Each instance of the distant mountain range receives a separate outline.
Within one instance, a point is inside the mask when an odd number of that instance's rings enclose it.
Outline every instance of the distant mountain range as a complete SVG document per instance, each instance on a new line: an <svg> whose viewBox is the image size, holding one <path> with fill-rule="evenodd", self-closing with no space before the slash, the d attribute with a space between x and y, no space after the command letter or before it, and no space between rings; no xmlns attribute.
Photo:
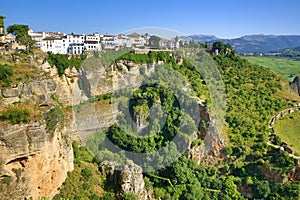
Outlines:
<svg viewBox="0 0 300 200"><path fill-rule="evenodd" d="M237 52L242 53L267 53L271 52L278 51L281 49L300 47L300 35L247 35L239 38L231 39L222 39L215 37L217 36L209 35L192 35L187 37L191 38L196 41L201 42L205 42L212 43L218 40L222 41L225 43L229 43Z"/></svg>
<svg viewBox="0 0 300 200"><path fill-rule="evenodd" d="M213 35L202 35L198 34L200 35L193 35L185 37L180 37L181 39L186 40L193 39L195 41L203 43L208 42L220 40L220 39Z"/></svg>

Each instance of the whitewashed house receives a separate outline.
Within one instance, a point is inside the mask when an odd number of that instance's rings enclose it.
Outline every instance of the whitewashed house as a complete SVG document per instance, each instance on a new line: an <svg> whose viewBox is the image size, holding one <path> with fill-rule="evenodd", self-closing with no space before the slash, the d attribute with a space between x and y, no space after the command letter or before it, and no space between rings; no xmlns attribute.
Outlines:
<svg viewBox="0 0 300 200"><path fill-rule="evenodd" d="M131 46L136 47L144 47L146 43L146 42L145 38L137 33L132 33L126 36L129 38L129 42Z"/></svg>
<svg viewBox="0 0 300 200"><path fill-rule="evenodd" d="M180 45L179 41L172 40L168 40L167 47L171 49L178 49Z"/></svg>
<svg viewBox="0 0 300 200"><path fill-rule="evenodd" d="M166 39L162 38L159 42L159 46L162 48L168 48L168 42L170 42Z"/></svg>
<svg viewBox="0 0 300 200"><path fill-rule="evenodd" d="M49 36L45 38L44 38L41 43L41 49L45 52L51 52L55 54L68 54L68 47L69 47L66 43L66 37L53 37Z"/></svg>
<svg viewBox="0 0 300 200"><path fill-rule="evenodd" d="M120 41L117 36L111 35L106 34L106 35L101 36L101 43L103 47L103 49L116 49L120 47Z"/></svg>
<svg viewBox="0 0 300 200"><path fill-rule="evenodd" d="M10 34L6 34L5 37L5 43L10 44L16 43L15 37L14 36Z"/></svg>
<svg viewBox="0 0 300 200"><path fill-rule="evenodd" d="M99 33L95 32L96 33L90 34L85 35L84 46L85 50L88 51L99 51L101 50L100 37Z"/></svg>
<svg viewBox="0 0 300 200"><path fill-rule="evenodd" d="M31 36L32 39L36 41L37 42L33 45L36 46L34 47L41 48L42 44L42 40L48 36L45 32L33 32L33 31L31 28L28 32L28 35Z"/></svg>
<svg viewBox="0 0 300 200"><path fill-rule="evenodd" d="M84 43L85 39L85 35L81 34L77 34L71 33L66 35L66 43L68 47L68 54L82 54L85 50Z"/></svg>

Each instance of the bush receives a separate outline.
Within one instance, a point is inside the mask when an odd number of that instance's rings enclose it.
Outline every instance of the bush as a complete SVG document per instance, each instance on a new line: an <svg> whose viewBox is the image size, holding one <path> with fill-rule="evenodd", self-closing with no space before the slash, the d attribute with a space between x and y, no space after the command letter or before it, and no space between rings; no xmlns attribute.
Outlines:
<svg viewBox="0 0 300 200"><path fill-rule="evenodd" d="M84 178L85 179L87 180L88 179L92 176L92 173L90 169L86 168L85 168L81 170L81 174Z"/></svg>
<svg viewBox="0 0 300 200"><path fill-rule="evenodd" d="M61 108L57 106L47 112L45 116L46 124L46 128L49 133L51 133L55 131L57 125L60 124L58 125L62 128L64 124L64 114Z"/></svg>
<svg viewBox="0 0 300 200"><path fill-rule="evenodd" d="M4 120L8 120L13 124L18 124L22 122L24 123L28 123L30 120L30 113L28 109L19 108L14 106L11 106L7 108L7 110L2 113L1 119Z"/></svg>
<svg viewBox="0 0 300 200"><path fill-rule="evenodd" d="M0 87L6 87L10 85L12 81L13 72L11 68L10 68L6 65L0 65Z"/></svg>

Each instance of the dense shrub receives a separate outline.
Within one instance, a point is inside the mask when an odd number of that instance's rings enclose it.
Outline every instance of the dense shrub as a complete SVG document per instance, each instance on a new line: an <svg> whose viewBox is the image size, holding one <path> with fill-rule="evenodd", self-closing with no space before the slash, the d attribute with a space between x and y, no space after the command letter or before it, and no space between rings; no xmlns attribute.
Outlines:
<svg viewBox="0 0 300 200"><path fill-rule="evenodd" d="M45 114L46 126L47 131L51 133L54 132L57 127L62 128L64 124L64 114L62 110L59 106L53 107L50 111Z"/></svg>
<svg viewBox="0 0 300 200"><path fill-rule="evenodd" d="M68 55L58 54L48 53L48 57L47 59L49 63L51 66L55 66L58 70L58 74L61 75L63 75L66 68L67 69L69 67L74 67L77 69L79 69L80 68L85 57L83 56L77 57L73 57L70 59L69 60Z"/></svg>
<svg viewBox="0 0 300 200"><path fill-rule="evenodd" d="M6 87L10 85L12 81L13 71L9 66L5 65L0 65L0 87Z"/></svg>
<svg viewBox="0 0 300 200"><path fill-rule="evenodd" d="M3 120L8 120L13 124L18 124L22 122L24 123L28 123L30 120L30 113L28 109L25 109L14 106L11 106L7 108L6 111L3 112L0 118Z"/></svg>

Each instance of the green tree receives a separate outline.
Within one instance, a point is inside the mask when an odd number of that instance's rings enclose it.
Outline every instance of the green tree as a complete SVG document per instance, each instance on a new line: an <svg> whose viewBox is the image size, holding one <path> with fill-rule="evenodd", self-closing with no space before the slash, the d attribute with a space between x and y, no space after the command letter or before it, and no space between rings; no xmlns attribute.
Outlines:
<svg viewBox="0 0 300 200"><path fill-rule="evenodd" d="M147 33L144 34L146 41L146 45L148 45L148 41L149 43L148 38L149 34Z"/></svg>
<svg viewBox="0 0 300 200"><path fill-rule="evenodd" d="M234 199L238 200L243 198L242 197L238 191L237 188L236 184L234 182L234 177L230 176L226 178L224 182L224 191L223 189L225 196L230 197L230 199Z"/></svg>
<svg viewBox="0 0 300 200"><path fill-rule="evenodd" d="M25 48L32 47L35 42L36 41L32 40L31 36L29 36L28 31L29 31L29 27L28 25L18 24L13 24L15 25L8 26L7 29L7 33L9 33L13 34L16 38L16 40L19 44L27 46Z"/></svg>
<svg viewBox="0 0 300 200"><path fill-rule="evenodd" d="M231 49L231 46L228 44L224 44L224 43L220 41L216 41L218 42L213 43L212 52L215 52L215 50L218 50L220 54L221 53L226 53L227 51L227 50Z"/></svg>
<svg viewBox="0 0 300 200"><path fill-rule="evenodd" d="M160 48L160 42L161 38L154 35L152 36L150 36L149 41L149 46L157 48Z"/></svg>
<svg viewBox="0 0 300 200"><path fill-rule="evenodd" d="M269 182L265 180L263 181L257 181L254 187L254 197L256 198L263 199L268 197L271 191L270 189Z"/></svg>
<svg viewBox="0 0 300 200"><path fill-rule="evenodd" d="M90 169L86 168L85 168L81 170L81 174L86 180L90 178L92 175L92 173Z"/></svg>

